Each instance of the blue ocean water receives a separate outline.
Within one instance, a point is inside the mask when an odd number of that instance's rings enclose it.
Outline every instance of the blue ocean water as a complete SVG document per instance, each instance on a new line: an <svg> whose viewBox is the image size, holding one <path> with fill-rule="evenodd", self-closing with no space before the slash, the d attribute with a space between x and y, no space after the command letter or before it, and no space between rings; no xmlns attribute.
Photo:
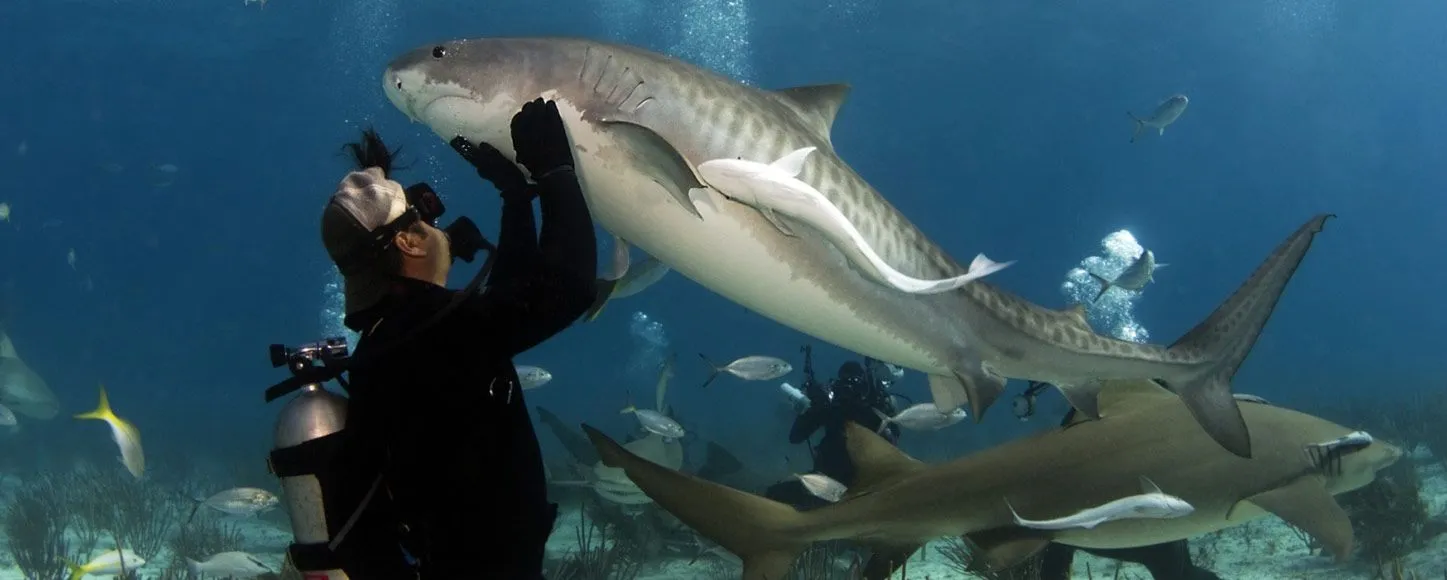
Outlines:
<svg viewBox="0 0 1447 580"><path fill-rule="evenodd" d="M59 399L60 416L45 421L20 416L18 432L0 431L0 475L72 470L79 463L120 470L106 427L68 417L92 409L103 384L115 409L144 433L149 470L185 473L203 466L246 474L246 485L276 488L264 469L278 404L265 405L260 392L286 375L268 364L267 346L341 335L339 280L319 242L319 212L349 166L339 147L372 125L414 162L407 176L433 183L455 215L470 215L492 236L498 219L493 191L424 126L412 123L382 95L380 71L397 54L435 41L465 37L565 35L623 42L670 54L762 89L845 81L853 87L832 132L837 152L926 234L961 260L980 252L1016 263L988 280L1038 304L1059 309L1095 295L1084 267L1114 274L1145 247L1170 264L1139 294L1112 290L1090 316L1098 333L1167 345L1211 312L1293 228L1315 213L1334 212L1235 381L1235 390L1298 406L1372 398L1403 404L1422 390L1441 389L1445 270L1429 260L1447 241L1444 96L1447 92L1447 6L1419 0L1378 4L1329 0L1162 3L677 0L355 2L116 0L11 1L0 5L6 83L0 83L0 204L0 327ZM596 322L577 325L516 360L549 368L555 379L527 399L563 417L623 434L636 424L616 409L652 394L659 364L678 355L668 400L694 433L730 448L748 465L808 465L808 450L785 443L788 422L777 385L729 380L700 391L708 370L695 353L720 361L757 353L797 361L798 346L812 342L821 370L856 356L758 315L672 272L646 292L614 302ZM907 434L900 445L921 459L944 460L1052 425L1066 405L1050 394L1040 420L1019 422L1004 409L944 433ZM1190 108L1169 130L1131 143L1130 111L1141 116L1174 92L1190 95ZM921 401L929 397L923 374L909 370L895 389ZM539 429L546 454L562 455L558 441ZM454 286L469 278L477 264L456 268Z"/></svg>

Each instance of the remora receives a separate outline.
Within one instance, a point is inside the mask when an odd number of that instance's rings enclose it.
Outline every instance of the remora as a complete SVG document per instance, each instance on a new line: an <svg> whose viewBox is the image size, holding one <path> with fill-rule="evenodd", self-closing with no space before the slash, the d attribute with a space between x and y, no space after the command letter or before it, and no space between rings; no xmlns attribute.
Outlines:
<svg viewBox="0 0 1447 580"><path fill-rule="evenodd" d="M801 551L817 540L853 539L868 545L874 553L862 576L868 580L885 579L923 544L934 538L963 535L980 549L985 562L999 570L1021 562L1051 542L1091 548L1137 547L1178 540L1234 526L1272 513L1309 534L1340 560L1352 553L1353 531L1348 516L1332 496L1363 487L1402 456L1402 449L1381 440L1324 454L1307 451L1353 431L1329 421L1284 408L1258 403L1242 404L1247 423L1260 434L1256 458L1232 456L1191 425L1183 401L1150 381L1111 381L1101 392L1101 419L1083 421L998 446L944 464L927 465L908 456L866 428L848 424L847 447L857 471L856 480L841 502L806 511L663 467L635 455L591 427L583 426L605 465L622 468L630 480L670 514L743 559L746 580L780 580ZM1010 507L1034 518L1052 518L1139 493L1141 476L1196 507L1190 515L1172 519L1127 519L1104 523L1092 529L1037 530L1016 526Z"/></svg>
<svg viewBox="0 0 1447 580"><path fill-rule="evenodd" d="M927 374L936 405L946 413L968 402L976 422L1003 391L1007 376L1056 384L1082 413L1095 414L1093 379L1159 378L1183 396L1197 421L1223 446L1242 457L1250 456L1251 439L1230 391L1230 383L1327 215L1315 216L1284 242L1224 304L1171 348L1120 341L1093 333L1079 308L1046 309L980 280L954 292L928 296L910 295L880 285L851 267L843 252L813 232L787 237L753 208L727 200L701 184L694 167L707 160L740 158L767 164L798 148L815 147L798 178L823 193L857 227L883 259L900 272L921 279L946 279L968 272L897 210L834 152L829 131L849 89L844 85L817 85L770 91L753 88L677 59L633 47L570 38L483 38L428 45L400 55L384 70L383 85L389 100L411 118L425 124L446 141L456 136L491 143L511 158L510 120L523 103L540 96L557 101L574 144L575 163L594 217L609 232L644 250L706 288L780 323L843 348ZM691 203L693 189L713 203Z"/></svg>

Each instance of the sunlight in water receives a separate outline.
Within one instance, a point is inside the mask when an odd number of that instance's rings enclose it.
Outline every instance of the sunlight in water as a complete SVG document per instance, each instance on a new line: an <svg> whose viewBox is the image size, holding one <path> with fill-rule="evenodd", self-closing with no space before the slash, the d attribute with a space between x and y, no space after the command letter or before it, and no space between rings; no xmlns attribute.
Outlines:
<svg viewBox="0 0 1447 580"><path fill-rule="evenodd" d="M745 83L751 83L753 79L751 41L749 11L745 0L683 0L679 21L678 38L668 52Z"/></svg>
<svg viewBox="0 0 1447 580"><path fill-rule="evenodd" d="M633 341L633 348L627 367L629 374L651 379L656 377L660 366L669 354L671 342L662 323L643 312L638 311L633 313L629 328Z"/></svg>
<svg viewBox="0 0 1447 580"><path fill-rule="evenodd" d="M1086 272L1093 272L1108 280L1113 279L1145 251L1128 230L1120 230L1105 237L1101 242L1103 254L1084 257L1079 266L1070 270L1061 286L1062 293L1073 303L1086 303L1089 321L1096 330L1104 329L1104 333L1119 339L1136 342L1147 342L1150 337L1148 331L1134 319L1133 307L1140 294L1116 289L1106 293L1093 306L1090 302L1100 290L1100 285Z"/></svg>

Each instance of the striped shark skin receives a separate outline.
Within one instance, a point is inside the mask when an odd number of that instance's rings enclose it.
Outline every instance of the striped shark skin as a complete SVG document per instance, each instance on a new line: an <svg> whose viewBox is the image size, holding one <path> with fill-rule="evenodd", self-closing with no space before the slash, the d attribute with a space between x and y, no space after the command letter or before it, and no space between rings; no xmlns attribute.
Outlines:
<svg viewBox="0 0 1447 580"><path fill-rule="evenodd" d="M788 236L755 209L729 200L701 183L695 167L712 159L740 159L768 163L801 148L816 147L796 177L824 194L857 228L879 256L898 271L919 279L948 279L969 271L916 227L833 151L830 129L848 91L847 85L814 85L771 91L754 88L675 58L629 46L576 38L482 38L442 42L417 48L395 58L382 73L383 92L398 109L447 141L456 136L491 143L511 159L510 120L523 103L540 97L556 101L573 143L576 169L595 220L609 232L653 256L695 282L770 319L840 347L927 374L935 403L945 413L967 404L977 422L1003 391L1008 377L1054 383L1080 411L1093 415L1099 379L1158 379L1182 396L1196 419L1215 440L1237 455L1250 456L1250 435L1229 389L1233 377L1328 214L1315 216L1285 241L1228 300L1179 343L1169 346L1137 344L1098 335L1086 324L1081 306L1059 311L1036 305L979 279L954 292L913 296L882 285L850 265L863 261L797 223L787 224L800 235Z"/></svg>

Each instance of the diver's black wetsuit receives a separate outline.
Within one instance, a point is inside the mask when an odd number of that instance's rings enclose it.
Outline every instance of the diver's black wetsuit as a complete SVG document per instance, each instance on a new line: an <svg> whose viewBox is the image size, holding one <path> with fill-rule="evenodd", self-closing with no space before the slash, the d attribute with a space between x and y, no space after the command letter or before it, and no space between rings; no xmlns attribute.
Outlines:
<svg viewBox="0 0 1447 580"><path fill-rule="evenodd" d="M496 262L485 291L469 298L439 322L351 374L348 428L356 438L346 454L362 474L368 465L379 465L384 475L378 492L340 548L351 578L384 579L413 577L447 579L487 577L502 580L540 580L545 541L556 518L556 505L548 502L541 454L511 358L567 328L588 309L594 298L596 243L590 215L573 171L563 170L545 175L536 186L543 222L540 237L535 229L530 188L505 194ZM430 283L398 277L391 294L374 307L346 316L346 326L362 333L355 358L367 361L368 351L395 343L453 299L454 291ZM420 562L415 572L405 562L407 554Z"/></svg>
<svg viewBox="0 0 1447 580"><path fill-rule="evenodd" d="M1067 580L1071 577L1070 570L1076 550L1082 550L1095 556L1140 564L1146 567L1155 580L1221 580L1212 571L1193 565L1187 539L1171 542L1134 548L1106 549L1079 548L1051 542L1042 552L1040 580ZM1050 385L1035 382L1026 396L1032 396ZM1063 419L1061 425L1068 425L1074 418L1076 411L1072 408Z"/></svg>
<svg viewBox="0 0 1447 580"><path fill-rule="evenodd" d="M796 419L791 428L789 437L792 444L803 443L822 427L824 434L818 445L813 448L814 471L828 476L848 487L853 484L856 470L847 453L844 426L851 421L872 430L878 430L883 421L875 411L891 417L896 413L889 391L859 362L850 361L843 364L827 388L813 378L811 355L806 351L804 390L810 401L810 407ZM791 479L771 486L764 494L768 497L803 508L817 507L825 502L808 493L797 480ZM891 424L881 434L893 443L897 441L900 433L898 425Z"/></svg>

